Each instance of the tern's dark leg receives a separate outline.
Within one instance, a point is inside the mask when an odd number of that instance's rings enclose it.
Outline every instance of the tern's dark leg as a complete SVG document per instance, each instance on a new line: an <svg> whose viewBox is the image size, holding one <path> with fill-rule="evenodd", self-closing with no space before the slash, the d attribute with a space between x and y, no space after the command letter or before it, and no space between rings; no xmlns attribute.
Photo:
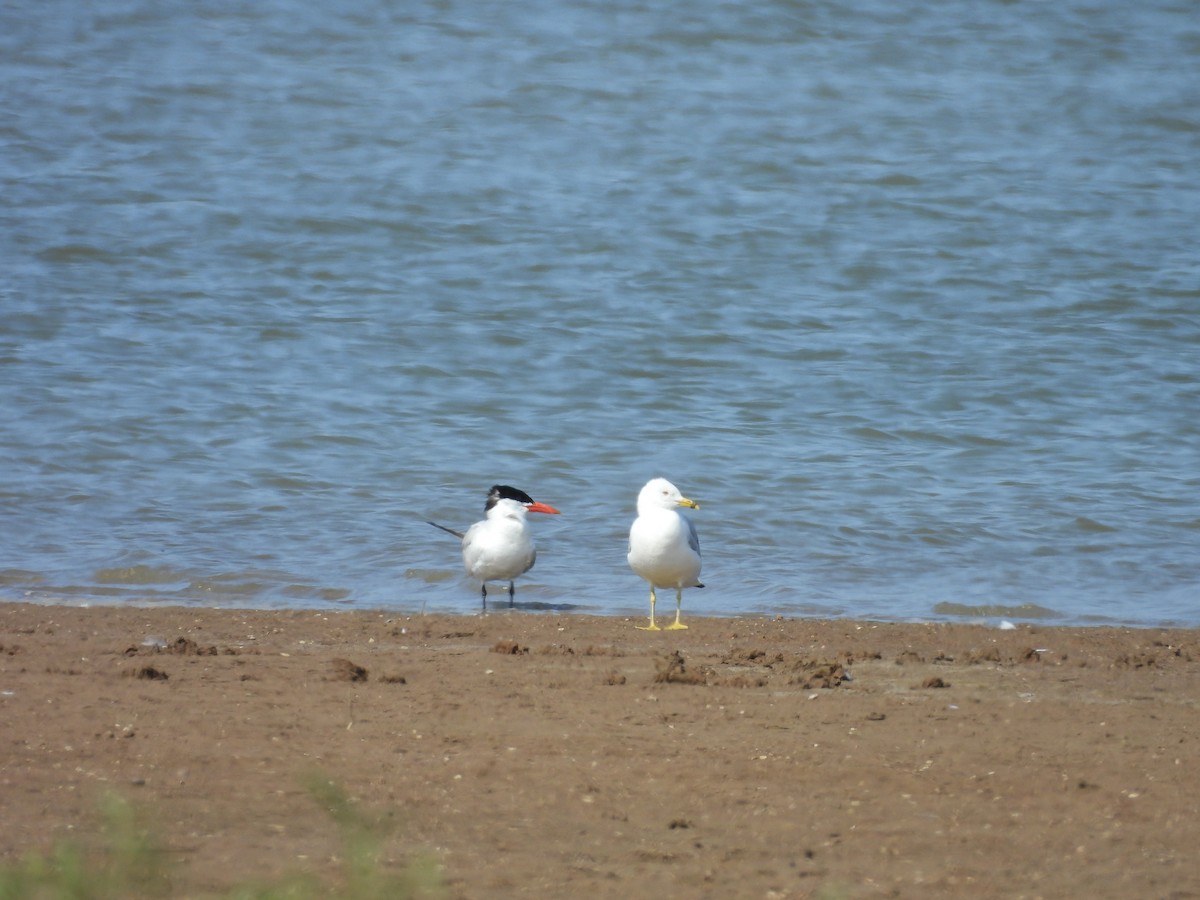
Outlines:
<svg viewBox="0 0 1200 900"><path fill-rule="evenodd" d="M510 581L509 588L510 605L510 609L514 607L515 586L513 581Z"/></svg>

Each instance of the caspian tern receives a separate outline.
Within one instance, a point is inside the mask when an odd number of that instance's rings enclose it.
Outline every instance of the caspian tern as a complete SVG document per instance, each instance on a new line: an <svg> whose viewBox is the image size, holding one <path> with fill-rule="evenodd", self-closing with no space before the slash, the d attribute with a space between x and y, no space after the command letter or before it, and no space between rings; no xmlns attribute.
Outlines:
<svg viewBox="0 0 1200 900"><path fill-rule="evenodd" d="M661 630L655 621L656 588L675 588L677 599L676 617L673 624L666 626L667 630L686 629L680 620L682 589L686 587L704 587L698 580L701 569L701 558L698 536L690 519L678 511L677 507L699 508L698 504L682 495L676 486L661 477L648 482L639 493L637 503L638 516L633 523L630 531L628 561L634 572L650 583L650 620L648 626L636 626L643 630Z"/></svg>
<svg viewBox="0 0 1200 900"><path fill-rule="evenodd" d="M535 501L525 492L507 485L495 485L490 489L485 506L486 518L473 524L464 534L431 521L427 523L462 539L463 566L470 577L481 582L483 610L487 609L487 582L508 581L510 608L514 606L515 578L530 570L536 559L536 552L526 517L527 512L560 514L554 507Z"/></svg>

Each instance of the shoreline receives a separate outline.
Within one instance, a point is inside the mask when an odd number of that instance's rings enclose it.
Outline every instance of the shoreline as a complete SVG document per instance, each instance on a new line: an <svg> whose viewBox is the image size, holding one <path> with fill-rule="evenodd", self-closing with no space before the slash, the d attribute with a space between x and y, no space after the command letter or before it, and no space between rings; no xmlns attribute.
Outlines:
<svg viewBox="0 0 1200 900"><path fill-rule="evenodd" d="M416 856L437 863L446 896L759 897L1158 896L1200 894L1200 875L1193 862L1200 831L1192 800L1200 791L1192 760L1200 738L1200 629L1019 623L1011 630L980 624L768 617L686 617L687 631L647 633L634 628L643 618L500 609L485 616L384 610L284 610L2 602L0 606L0 709L7 724L0 761L7 813L0 828L0 858L9 862L95 828L97 797L114 790L150 817L172 864L172 896L201 896L290 871L335 878L341 845L303 780L318 771L370 812L394 817L384 865L399 870Z"/></svg>
<svg viewBox="0 0 1200 900"><path fill-rule="evenodd" d="M1125 621L1096 616L1095 621L1069 622L1049 614L1042 618L1022 611L1031 608L1052 612L1036 605L968 607L981 610L975 613L933 612L928 615L899 618L853 614L839 615L808 614L804 612L756 610L724 613L703 609L688 610L685 603L685 615L689 618L720 620L760 619L765 620L851 622L905 625L935 625L942 624L1001 629L1028 627L1037 628L1112 628L1141 630L1200 631L1200 623ZM143 599L121 596L109 598L92 596L77 601L58 595L45 599L24 596L19 598L0 598L0 607L9 604L50 608L103 609L123 608L138 609L167 609L278 613L379 614L396 617L444 616L470 618L480 617L480 610L389 606L359 606L343 604L268 606L227 603L216 605L166 599ZM512 610L502 601L496 601L484 614L489 616L504 615L562 615L634 622L647 617L647 612L629 607L610 612L601 612L589 607L567 603L557 604L539 601L519 601Z"/></svg>

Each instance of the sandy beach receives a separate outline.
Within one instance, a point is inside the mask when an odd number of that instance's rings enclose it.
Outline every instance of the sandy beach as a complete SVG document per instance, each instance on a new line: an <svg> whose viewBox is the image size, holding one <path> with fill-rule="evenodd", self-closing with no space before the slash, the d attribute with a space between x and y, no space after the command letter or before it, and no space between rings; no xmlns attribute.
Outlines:
<svg viewBox="0 0 1200 900"><path fill-rule="evenodd" d="M1200 788L1198 781L1200 666L1196 631L835 621L690 618L688 631L645 633L631 619L500 611L484 616L400 615L386 612L254 611L183 608L79 608L3 603L0 607L0 775L4 793L0 855L7 862L96 829L99 799L113 790L145 814L171 861L172 895L201 897L243 882L301 870L330 878L338 869L339 836L305 784L315 773L338 784L366 811L392 822L384 866L402 868L416 858L436 862L446 897L1200 897Z"/></svg>

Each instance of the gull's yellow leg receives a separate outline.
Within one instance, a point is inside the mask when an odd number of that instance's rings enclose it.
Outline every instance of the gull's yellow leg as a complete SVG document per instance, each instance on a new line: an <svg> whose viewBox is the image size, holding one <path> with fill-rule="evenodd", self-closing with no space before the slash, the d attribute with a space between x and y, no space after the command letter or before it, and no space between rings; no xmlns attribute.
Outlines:
<svg viewBox="0 0 1200 900"><path fill-rule="evenodd" d="M675 630L686 629L689 627L681 623L680 619L681 605L681 589L677 589L677 605L675 622L670 625L666 626L667 630Z"/></svg>
<svg viewBox="0 0 1200 900"><path fill-rule="evenodd" d="M650 620L648 626L636 626L639 630L655 631L662 630L656 625L654 616L655 610L656 596L653 586L651 586L650 597Z"/></svg>

